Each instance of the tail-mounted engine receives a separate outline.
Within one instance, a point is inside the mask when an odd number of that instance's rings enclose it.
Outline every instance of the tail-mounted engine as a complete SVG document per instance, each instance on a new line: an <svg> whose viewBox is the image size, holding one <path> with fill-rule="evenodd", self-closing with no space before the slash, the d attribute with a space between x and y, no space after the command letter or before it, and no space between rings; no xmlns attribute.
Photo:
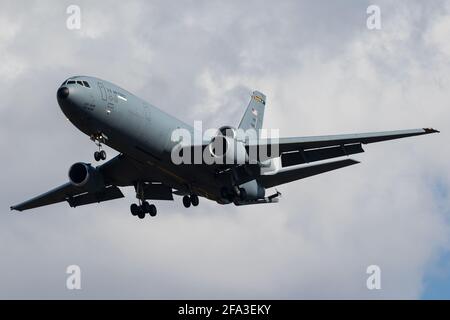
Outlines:
<svg viewBox="0 0 450 320"><path fill-rule="evenodd" d="M214 162L218 164L232 165L235 164L244 164L248 162L248 155L246 150L244 141L237 136L237 132L235 128L229 126L225 126L220 128L217 135L213 137L208 147L209 154L214 158Z"/></svg>

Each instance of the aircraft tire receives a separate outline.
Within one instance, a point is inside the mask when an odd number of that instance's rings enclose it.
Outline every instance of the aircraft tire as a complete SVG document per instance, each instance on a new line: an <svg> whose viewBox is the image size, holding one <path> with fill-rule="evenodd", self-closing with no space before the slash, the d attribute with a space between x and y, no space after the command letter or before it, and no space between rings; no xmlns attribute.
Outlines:
<svg viewBox="0 0 450 320"><path fill-rule="evenodd" d="M144 219L146 214L144 213L146 212L141 211L141 213L140 211L138 215L137 215L139 219Z"/></svg>
<svg viewBox="0 0 450 320"><path fill-rule="evenodd" d="M189 208L191 205L191 201L190 197L186 195L186 197L185 195L182 200L183 202L183 206L184 204L185 208Z"/></svg>
<svg viewBox="0 0 450 320"><path fill-rule="evenodd" d="M190 197L190 201L194 207L198 206L199 204L199 199L197 195L191 195Z"/></svg>
<svg viewBox="0 0 450 320"><path fill-rule="evenodd" d="M134 216L136 216L138 214L139 208L137 204L133 203L132 205L131 203L130 210L131 214Z"/></svg>
<svg viewBox="0 0 450 320"><path fill-rule="evenodd" d="M157 209L155 205L153 204L152 203L149 207L149 215L152 217L156 216L157 212Z"/></svg>
<svg viewBox="0 0 450 320"><path fill-rule="evenodd" d="M150 213L151 207L151 205L146 201L145 200L142 204L142 209L144 213Z"/></svg>

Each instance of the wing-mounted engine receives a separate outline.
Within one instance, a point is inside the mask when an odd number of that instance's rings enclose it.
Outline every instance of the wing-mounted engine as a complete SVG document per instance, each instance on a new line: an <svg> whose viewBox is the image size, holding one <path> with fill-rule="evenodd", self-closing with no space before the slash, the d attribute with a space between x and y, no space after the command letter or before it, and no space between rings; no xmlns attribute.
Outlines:
<svg viewBox="0 0 450 320"><path fill-rule="evenodd" d="M86 188L90 192L96 192L101 190L105 188L105 184L103 176L99 171L99 170L93 167L89 164L80 162L73 164L70 168L68 173L71 184L77 187L82 187Z"/></svg>
<svg viewBox="0 0 450 320"><path fill-rule="evenodd" d="M215 164L231 165L235 165L244 164L248 162L248 156L247 151L245 147L245 139L242 137L240 137L238 130L230 126L222 126L218 131L217 135L211 139L211 141L207 148L209 153L213 159Z"/></svg>

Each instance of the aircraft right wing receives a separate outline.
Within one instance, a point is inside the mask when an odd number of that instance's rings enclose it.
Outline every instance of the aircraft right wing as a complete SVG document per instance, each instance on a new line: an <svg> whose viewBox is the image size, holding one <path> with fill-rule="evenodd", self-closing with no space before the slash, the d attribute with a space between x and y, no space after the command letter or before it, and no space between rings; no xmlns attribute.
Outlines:
<svg viewBox="0 0 450 320"><path fill-rule="evenodd" d="M31 199L17 205L11 206L11 210L21 211L57 203L67 201L71 207L75 207L88 204L95 203L121 198L125 197L117 186L108 186L94 193L88 191L83 188L77 187L73 185L69 182Z"/></svg>
<svg viewBox="0 0 450 320"><path fill-rule="evenodd" d="M161 177L151 174L146 166L122 154L121 154L95 168L100 173L103 178L102 186L93 189L86 186L77 186L69 182L24 202L10 207L11 210L22 211L61 202L67 201L70 206L73 207L112 200L125 197L119 187L133 186L135 181L141 179L145 180L142 186L145 199L162 200L173 200L172 188L157 181Z"/></svg>
<svg viewBox="0 0 450 320"><path fill-rule="evenodd" d="M116 184L115 178L117 172L128 175L132 174L133 168L127 158L120 155L98 167L102 172L105 178L105 187L93 191L88 189L84 186L82 187L76 186L69 182L59 186L49 191L16 205L10 207L11 210L22 211L61 202L67 201L71 207L75 207L93 203L97 203L125 197Z"/></svg>

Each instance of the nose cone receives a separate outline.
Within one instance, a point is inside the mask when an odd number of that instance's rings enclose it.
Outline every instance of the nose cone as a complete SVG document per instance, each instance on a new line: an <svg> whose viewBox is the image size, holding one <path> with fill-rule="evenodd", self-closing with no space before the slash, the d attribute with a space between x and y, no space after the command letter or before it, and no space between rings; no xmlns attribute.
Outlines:
<svg viewBox="0 0 450 320"><path fill-rule="evenodd" d="M58 89L57 94L57 99L60 101L62 101L66 99L69 95L69 89L66 87L62 87Z"/></svg>

